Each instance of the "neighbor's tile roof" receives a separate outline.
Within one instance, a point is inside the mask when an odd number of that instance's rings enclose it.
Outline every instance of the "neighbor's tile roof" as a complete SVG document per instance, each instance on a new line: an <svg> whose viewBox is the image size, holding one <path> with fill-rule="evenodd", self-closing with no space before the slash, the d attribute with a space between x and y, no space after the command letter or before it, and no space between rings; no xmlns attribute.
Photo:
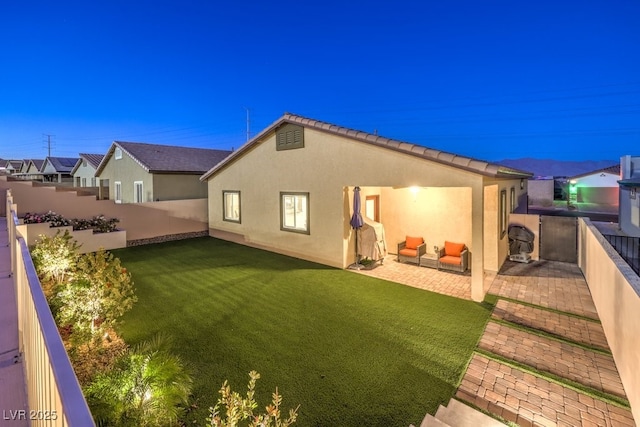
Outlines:
<svg viewBox="0 0 640 427"><path fill-rule="evenodd" d="M571 177L570 178L570 179L574 179L601 173L607 173L616 175L620 175L620 164L616 164L608 167L584 173Z"/></svg>
<svg viewBox="0 0 640 427"><path fill-rule="evenodd" d="M104 156L103 154L93 154L81 153L78 155L82 158L86 159L89 164L95 168L97 168L100 164Z"/></svg>
<svg viewBox="0 0 640 427"><path fill-rule="evenodd" d="M229 155L232 151L152 144L129 142L114 141L109 151L100 164L95 174L99 174L114 151L116 147L119 147L136 161L146 170L151 173L170 173L193 174L201 174L205 172L214 165L219 163Z"/></svg>
<svg viewBox="0 0 640 427"><path fill-rule="evenodd" d="M70 173L79 159L80 158L54 157L48 157L44 160L49 162L54 168L58 173Z"/></svg>
<svg viewBox="0 0 640 427"><path fill-rule="evenodd" d="M206 180L220 169L237 158L254 145L264 136L285 123L291 123L318 130L328 133L353 139L365 143L394 151L401 152L428 160L487 176L505 178L528 178L534 175L531 173L484 161L422 146L340 126L288 113L284 115L245 144L220 163L215 166L202 176L201 180Z"/></svg>
<svg viewBox="0 0 640 427"><path fill-rule="evenodd" d="M42 167L44 163L44 159L30 159L30 162L34 164L38 171L41 171Z"/></svg>

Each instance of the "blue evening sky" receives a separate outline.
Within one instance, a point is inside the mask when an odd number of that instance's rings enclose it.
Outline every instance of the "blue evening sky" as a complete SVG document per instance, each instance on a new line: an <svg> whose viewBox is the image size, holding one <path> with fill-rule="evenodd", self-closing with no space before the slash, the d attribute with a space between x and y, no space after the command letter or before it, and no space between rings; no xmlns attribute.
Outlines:
<svg viewBox="0 0 640 427"><path fill-rule="evenodd" d="M79 152L104 153L113 140L120 140L227 149L240 147L246 140L248 107L252 136L287 112L485 160L526 157L568 160L618 160L621 155L640 153L640 2L636 0L499 0L333 1L216 1L192 0L28 1L3 1L0 12L0 158L44 158L47 154L47 135L52 135L52 155L76 157Z"/></svg>

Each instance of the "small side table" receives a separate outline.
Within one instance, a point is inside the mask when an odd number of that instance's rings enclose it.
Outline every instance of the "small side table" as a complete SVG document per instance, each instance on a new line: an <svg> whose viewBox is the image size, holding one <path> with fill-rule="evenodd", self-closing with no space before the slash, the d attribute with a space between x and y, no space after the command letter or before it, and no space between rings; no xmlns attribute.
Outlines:
<svg viewBox="0 0 640 427"><path fill-rule="evenodd" d="M426 254L421 256L420 262L420 266L437 269L438 267L438 254L432 253L428 253Z"/></svg>

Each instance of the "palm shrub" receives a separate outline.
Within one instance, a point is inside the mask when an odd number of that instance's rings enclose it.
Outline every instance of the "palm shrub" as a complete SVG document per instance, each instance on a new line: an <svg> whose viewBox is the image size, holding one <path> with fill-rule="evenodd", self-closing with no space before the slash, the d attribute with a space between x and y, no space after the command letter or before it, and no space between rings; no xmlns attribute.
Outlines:
<svg viewBox="0 0 640 427"><path fill-rule="evenodd" d="M85 388L85 395L97 425L103 427L111 426L118 427L138 426L147 427L158 427L175 425L183 411L191 392L192 378L180 358L169 351L169 340L163 336L157 336L148 342L144 342L129 350L118 359L111 370L98 374L90 385Z"/></svg>
<svg viewBox="0 0 640 427"><path fill-rule="evenodd" d="M131 276L121 264L119 259L114 257L111 253L103 250L97 252L84 254L77 261L73 280L62 285L56 296L58 309L57 319L61 325L71 324L73 328L72 337L77 343L85 343L101 337L105 332L114 327L122 315L132 308L133 304L137 301Z"/></svg>

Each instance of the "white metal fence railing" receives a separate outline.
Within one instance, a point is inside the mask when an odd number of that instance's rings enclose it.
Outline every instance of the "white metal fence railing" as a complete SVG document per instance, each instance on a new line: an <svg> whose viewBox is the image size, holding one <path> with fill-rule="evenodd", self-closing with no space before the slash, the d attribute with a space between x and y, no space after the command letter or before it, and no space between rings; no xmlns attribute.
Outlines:
<svg viewBox="0 0 640 427"><path fill-rule="evenodd" d="M11 263L16 292L18 314L19 346L24 366L29 409L27 416L33 427L76 427L95 426L94 422L67 354L38 279L26 242L16 230L18 220L10 189L7 191L7 223L12 256Z"/></svg>

